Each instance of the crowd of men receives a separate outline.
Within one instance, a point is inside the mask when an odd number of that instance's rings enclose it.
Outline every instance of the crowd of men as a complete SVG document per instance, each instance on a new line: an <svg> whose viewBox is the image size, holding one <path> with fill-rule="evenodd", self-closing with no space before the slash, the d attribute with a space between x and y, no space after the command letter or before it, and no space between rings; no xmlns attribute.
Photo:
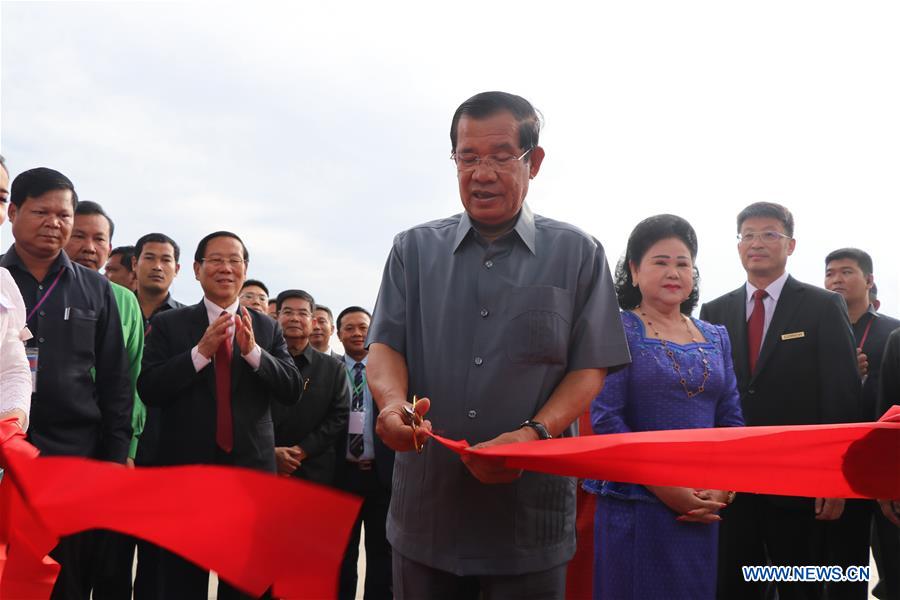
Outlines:
<svg viewBox="0 0 900 600"><path fill-rule="evenodd" d="M14 241L0 260L18 285L28 311L28 354L34 380L28 436L43 454L90 457L136 467L205 464L245 467L332 486L365 498L340 573L340 597L355 597L360 529L365 525L365 598L482 597L564 597L567 565L574 552L575 483L568 478L513 470L481 457L459 458L425 441L433 421L445 435L486 446L576 434L574 423L601 389L606 372L630 362L604 250L599 242L570 225L535 215L523 201L544 157L537 114L527 101L511 94L489 91L461 104L450 127L464 213L401 232L390 251L374 315L360 305L333 312L301 288L271 294L264 282L248 278L250 251L235 232L213 231L198 243L191 265L205 297L197 304L180 303L169 292L183 260L178 242L163 233L147 233L129 246L113 247L114 221L97 202L80 201L70 178L50 168L29 169L10 179L2 167ZM900 322L876 311L872 258L859 249L841 249L826 257L825 286L840 296L795 281L784 268L794 248L793 220L775 219L756 233L742 232L740 252L750 283L704 306L701 317L729 328L747 425L874 421L900 394ZM899 597L898 503L820 499L810 505L739 493L722 530L721 597L755 597L763 591L722 568L739 564L867 564L871 531L886 599ZM89 598L145 598L206 598L209 573L152 544L108 532L94 531L65 537L51 555L62 565L54 598ZM747 321L757 304L765 314L759 360L746 354ZM820 590L779 584L779 598L819 596ZM863 597L864 590L850 585L831 588L828 597ZM815 555L808 540L822 534L827 556ZM246 597L220 580L219 598ZM344 354L330 349L335 332ZM136 546L138 574L131 581Z"/></svg>

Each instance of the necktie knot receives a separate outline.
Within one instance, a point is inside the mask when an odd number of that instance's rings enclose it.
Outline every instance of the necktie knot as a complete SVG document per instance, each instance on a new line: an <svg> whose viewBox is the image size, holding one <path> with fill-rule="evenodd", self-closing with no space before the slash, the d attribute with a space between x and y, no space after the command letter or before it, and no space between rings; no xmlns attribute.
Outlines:
<svg viewBox="0 0 900 600"><path fill-rule="evenodd" d="M754 292L753 297L754 301L758 303L768 296L767 290L763 289L758 289Z"/></svg>
<svg viewBox="0 0 900 600"><path fill-rule="evenodd" d="M365 366L363 363L359 362L354 365L354 369L355 373L361 373Z"/></svg>

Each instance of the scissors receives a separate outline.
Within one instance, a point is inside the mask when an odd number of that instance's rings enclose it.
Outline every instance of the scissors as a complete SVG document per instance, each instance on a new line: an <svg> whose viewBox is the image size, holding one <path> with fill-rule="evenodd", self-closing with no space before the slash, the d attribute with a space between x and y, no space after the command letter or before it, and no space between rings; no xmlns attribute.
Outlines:
<svg viewBox="0 0 900 600"><path fill-rule="evenodd" d="M412 428L412 435L415 449L417 453L421 454L423 450L424 445L419 443L416 435L418 428L422 423L422 417L414 410L418 399L414 394L411 406L407 405L402 406L405 418L406 424Z"/></svg>

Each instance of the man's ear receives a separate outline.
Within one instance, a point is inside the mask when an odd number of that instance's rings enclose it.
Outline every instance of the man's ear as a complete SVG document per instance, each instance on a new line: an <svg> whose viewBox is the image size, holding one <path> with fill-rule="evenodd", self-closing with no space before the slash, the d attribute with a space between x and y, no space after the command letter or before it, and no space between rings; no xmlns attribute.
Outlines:
<svg viewBox="0 0 900 600"><path fill-rule="evenodd" d="M539 171L544 158L545 158L545 150L540 146L536 146L531 152L529 156L529 166L530 170L529 174L529 178L532 179L536 177Z"/></svg>

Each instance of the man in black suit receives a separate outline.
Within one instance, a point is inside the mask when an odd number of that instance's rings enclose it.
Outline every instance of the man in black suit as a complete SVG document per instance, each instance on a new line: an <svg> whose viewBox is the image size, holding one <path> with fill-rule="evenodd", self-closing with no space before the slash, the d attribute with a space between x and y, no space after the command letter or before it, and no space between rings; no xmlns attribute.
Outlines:
<svg viewBox="0 0 900 600"><path fill-rule="evenodd" d="M787 258L794 252L793 217L784 206L763 202L750 205L738 215L738 251L749 280L739 288L702 306L700 319L726 326L732 342L732 351L745 420L748 426L835 423L855 421L859 414L860 390L855 345L844 299L839 295L795 280L786 273ZM741 565L816 565L823 564L821 521L839 519L844 505L843 499L806 498L740 494L724 514L720 532L718 576L718 596L724 599L763 598L764 583L743 581ZM777 583L780 600L818 597L822 586L816 583Z"/></svg>
<svg viewBox="0 0 900 600"><path fill-rule="evenodd" d="M294 406L273 406L273 419L275 427L276 462L279 475L296 477L325 485L333 485L335 474L335 447L337 439L346 430L350 398L350 391L342 363L332 357L317 351L309 341L316 305L312 296L303 290L285 290L277 296L278 321L283 329L288 349L304 381L304 401Z"/></svg>
<svg viewBox="0 0 900 600"><path fill-rule="evenodd" d="M870 290L874 284L873 261L869 254L857 248L842 248L829 253L825 260L825 288L841 295L846 301L860 360L863 385L861 411L857 421L876 421L881 415L876 409L883 355L888 336L900 326L899 320L878 313L870 301ZM826 526L826 550L828 554L828 564L847 566L869 564L870 529L873 536L872 547L881 582L900 577L900 570L888 565L900 565L900 557L897 553L897 530L884 516L876 503L868 500L851 499L846 502L845 511L840 519ZM869 595L867 582L829 584L829 600L844 598L864 599ZM879 591L885 587L896 587L895 583L883 583Z"/></svg>
<svg viewBox="0 0 900 600"><path fill-rule="evenodd" d="M392 562L391 547L386 537L386 522L391 496L394 454L374 432L378 409L372 399L366 377L367 350L366 339L371 320L370 312L360 306L351 306L340 312L337 321L337 335L345 350L343 360L352 394L351 416L349 426L342 433L337 450L339 456L337 473L338 487L364 498L362 509L352 532L341 568L339 598L345 600L356 598L357 568L361 527L365 523L366 576L364 587L364 600L390 600L392 596Z"/></svg>
<svg viewBox="0 0 900 600"><path fill-rule="evenodd" d="M240 237L230 232L218 231L201 239L195 254L194 273L204 292L204 299L196 305L159 313L152 318L147 338L138 389L147 406L160 406L160 431L157 465L205 464L237 466L275 473L274 438L271 407L276 402L288 405L297 403L302 393L300 376L287 350L280 326L267 316L239 307L238 297L246 272L249 255ZM163 552L159 560L159 598L206 599L208 591L208 573L171 553ZM218 595L220 599L245 597L220 580Z"/></svg>

